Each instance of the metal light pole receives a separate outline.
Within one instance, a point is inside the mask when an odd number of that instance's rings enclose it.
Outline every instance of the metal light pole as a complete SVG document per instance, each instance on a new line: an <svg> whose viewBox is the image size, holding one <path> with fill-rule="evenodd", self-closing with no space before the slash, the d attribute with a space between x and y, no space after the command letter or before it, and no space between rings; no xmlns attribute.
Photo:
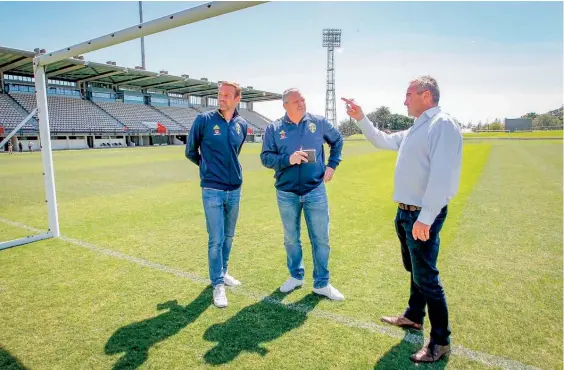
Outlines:
<svg viewBox="0 0 564 370"><path fill-rule="evenodd" d="M341 46L341 29L323 29L323 47L327 47L327 70L326 93L326 101L325 116L329 123L334 127L338 126L337 125L335 91L335 80L334 57L334 48Z"/></svg>

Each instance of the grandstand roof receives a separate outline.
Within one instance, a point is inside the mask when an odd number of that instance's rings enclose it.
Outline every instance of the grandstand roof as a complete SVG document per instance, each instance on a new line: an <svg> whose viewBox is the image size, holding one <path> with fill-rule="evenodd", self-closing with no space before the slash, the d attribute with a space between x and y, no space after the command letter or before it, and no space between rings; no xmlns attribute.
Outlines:
<svg viewBox="0 0 564 370"><path fill-rule="evenodd" d="M217 96L219 83L200 79L166 74L102 63L87 61L76 58L71 58L46 66L46 74L48 78L73 82L96 82L128 87L158 90L181 94L188 93L195 96L206 97ZM34 52L0 47L0 73L33 77L33 64ZM255 89L251 87L243 87L241 102L256 102L282 99L280 94Z"/></svg>

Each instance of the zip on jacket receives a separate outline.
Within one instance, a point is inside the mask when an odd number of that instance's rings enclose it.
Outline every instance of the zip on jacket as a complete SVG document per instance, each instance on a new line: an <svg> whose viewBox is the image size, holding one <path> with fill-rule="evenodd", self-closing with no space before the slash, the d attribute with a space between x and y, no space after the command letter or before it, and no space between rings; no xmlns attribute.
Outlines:
<svg viewBox="0 0 564 370"><path fill-rule="evenodd" d="M242 169L238 157L247 135L247 122L235 111L231 120L227 122L219 110L198 114L191 128L185 150L185 154L188 159L199 166L200 182L201 187L211 188L221 190L234 190L240 187L242 183Z"/></svg>
<svg viewBox="0 0 564 370"><path fill-rule="evenodd" d="M343 139L339 131L332 126L324 117L306 113L302 119L297 125L291 122L286 115L270 124L266 130L261 153L261 161L264 166L275 170L275 187L280 190L294 193L299 195L303 195L314 189L322 183L325 172L326 166L336 169L342 159L341 155L343 144ZM293 152L304 149L315 149L316 163L303 163L299 165L291 165L289 159ZM325 161L324 142L330 145L330 153L327 165Z"/></svg>

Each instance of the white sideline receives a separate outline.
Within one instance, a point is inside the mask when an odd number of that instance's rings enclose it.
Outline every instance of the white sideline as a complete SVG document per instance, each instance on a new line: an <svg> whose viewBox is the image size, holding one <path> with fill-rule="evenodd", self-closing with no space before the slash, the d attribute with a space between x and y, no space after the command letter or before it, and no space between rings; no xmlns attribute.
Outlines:
<svg viewBox="0 0 564 370"><path fill-rule="evenodd" d="M271 298L262 294L249 291L241 287L229 288L234 294L241 295L259 301L263 300L269 303L279 305L289 310L304 313L315 317L329 320L348 327L367 330L371 332L382 334L416 344L422 344L420 337L414 334L405 335L403 330L388 326L383 326L373 322L368 322L318 309L310 310L307 306L296 304L286 304L279 300ZM60 235L60 239L69 243L103 254L157 270L172 274L179 277L187 279L193 282L208 285L210 279L191 273L171 268L161 264L108 249L102 248L86 242ZM531 370L541 370L535 367L524 364L518 361L478 351L471 350L459 345L452 345L452 355L460 356L483 364L492 367L497 367L510 370L524 369ZM40 230L29 226L0 217L0 222L33 232L40 232Z"/></svg>

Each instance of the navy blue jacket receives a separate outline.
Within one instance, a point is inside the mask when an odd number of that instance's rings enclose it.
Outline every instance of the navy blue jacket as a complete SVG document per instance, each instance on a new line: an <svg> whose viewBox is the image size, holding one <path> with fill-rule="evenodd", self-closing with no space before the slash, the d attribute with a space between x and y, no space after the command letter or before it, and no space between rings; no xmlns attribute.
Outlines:
<svg viewBox="0 0 564 370"><path fill-rule="evenodd" d="M231 121L227 122L219 110L198 114L191 128L186 146L185 156L200 168L201 187L206 187L221 190L234 190L240 187L242 183L242 170L238 157L247 135L247 122L235 111Z"/></svg>
<svg viewBox="0 0 564 370"><path fill-rule="evenodd" d="M261 161L264 166L275 170L275 187L280 190L294 193L298 195L303 195L314 189L322 183L326 167L323 143L328 143L330 147L330 154L327 166L336 169L341 160L341 153L343 145L343 139L339 131L330 125L324 117L306 113L298 125L292 123L286 115L282 118L271 123L266 130L261 153ZM303 163L299 165L291 165L289 159L294 152L301 149L316 149L316 163Z"/></svg>

